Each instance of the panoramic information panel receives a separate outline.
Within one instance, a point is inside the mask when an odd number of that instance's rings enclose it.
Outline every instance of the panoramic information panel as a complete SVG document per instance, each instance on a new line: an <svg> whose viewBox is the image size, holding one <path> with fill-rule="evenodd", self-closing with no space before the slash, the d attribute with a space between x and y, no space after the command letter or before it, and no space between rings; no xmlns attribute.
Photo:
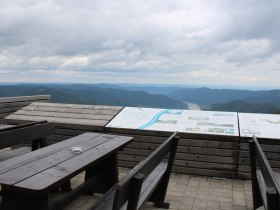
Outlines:
<svg viewBox="0 0 280 210"><path fill-rule="evenodd" d="M257 137L266 138L270 138L279 139L280 137L280 115L268 114L263 114L243 113L239 113L238 116L239 116L240 132L240 136L243 137L252 137L250 136L254 135Z"/></svg>
<svg viewBox="0 0 280 210"><path fill-rule="evenodd" d="M186 110L166 109L138 108L132 107L125 107L106 127L122 128L135 129L140 129L162 131L176 131L188 133L211 134L220 135L239 136L237 117L237 113L229 112L221 112L199 111Z"/></svg>
<svg viewBox="0 0 280 210"><path fill-rule="evenodd" d="M203 111L189 110L186 114L184 121L184 127L179 131L189 133L210 134L221 135L235 136L239 136L237 113L233 112L221 112L207 111Z"/></svg>

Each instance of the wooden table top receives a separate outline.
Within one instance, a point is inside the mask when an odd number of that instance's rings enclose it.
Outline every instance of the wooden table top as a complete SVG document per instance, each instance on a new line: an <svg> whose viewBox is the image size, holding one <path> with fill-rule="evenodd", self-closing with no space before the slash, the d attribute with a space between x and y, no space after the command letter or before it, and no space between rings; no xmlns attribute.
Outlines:
<svg viewBox="0 0 280 210"><path fill-rule="evenodd" d="M133 137L121 136L96 133L85 133L83 134L69 139L23 155L0 163L0 183L6 187L19 192L34 191L40 192L48 189L48 187L54 183L62 182L74 176L83 171L88 167L108 157L133 140ZM72 153L72 147L77 146L82 148L82 152L79 154Z"/></svg>
<svg viewBox="0 0 280 210"><path fill-rule="evenodd" d="M121 111L123 107L119 106L107 106L93 105L71 104L47 103L35 102L7 116L4 121L10 124L16 124L26 122L30 122L46 120L49 122L53 122L62 127L66 127L70 129L76 129L96 131L105 131L105 125L109 122Z"/></svg>

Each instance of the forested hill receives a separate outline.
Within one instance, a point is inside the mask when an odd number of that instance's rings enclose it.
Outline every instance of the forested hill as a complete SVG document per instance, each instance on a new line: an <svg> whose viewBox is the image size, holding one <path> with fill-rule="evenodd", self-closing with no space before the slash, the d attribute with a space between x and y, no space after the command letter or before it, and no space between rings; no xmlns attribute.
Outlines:
<svg viewBox="0 0 280 210"><path fill-rule="evenodd" d="M255 113L276 113L279 108L280 107L272 103L250 103L242 101L230 101L232 102L224 103L225 104L217 103L213 104L209 106L208 110L217 111L231 111L236 112Z"/></svg>
<svg viewBox="0 0 280 210"><path fill-rule="evenodd" d="M187 108L185 103L194 103L199 105L203 110L224 111L250 112L255 113L274 113L280 110L280 90L268 90L254 91L248 90L226 89L194 88L186 88L171 86L145 86L141 85L101 84L19 84L3 85L0 85L0 97L20 96L25 95L48 94L52 96L52 102L62 103L85 104L113 105L118 106L130 106L141 107L162 108L185 109Z"/></svg>
<svg viewBox="0 0 280 210"><path fill-rule="evenodd" d="M167 95L170 97L181 101L185 101L195 103L202 105L204 104L207 105L217 103L226 103L231 101L240 100L247 99L245 98L255 97L261 94L265 93L265 91L254 91L244 90L224 89L220 89L200 88L183 88L172 91Z"/></svg>
<svg viewBox="0 0 280 210"><path fill-rule="evenodd" d="M5 86L0 86L0 97L22 96L25 95L51 95L51 101L57 103L91 104L102 105L125 106L146 107L161 108L185 109L186 105L182 102L175 99L172 99L167 96L160 94L152 94L142 91L133 91L121 89L109 88L102 88L94 86L88 85L22 85L7 85Z"/></svg>
<svg viewBox="0 0 280 210"><path fill-rule="evenodd" d="M273 113L280 108L280 90L266 90L256 91L244 90L224 89L220 89L198 88L194 89L188 88L182 88L184 89L179 89L169 92L168 96L174 99L182 101L196 103L200 105L204 109L218 111L228 111L265 113Z"/></svg>
<svg viewBox="0 0 280 210"><path fill-rule="evenodd" d="M168 96L181 101L187 101L189 102L209 105L207 104L222 103L227 103L231 101L244 101L250 103L272 103L280 106L280 90L267 90L255 91L245 90L225 89L221 89L199 88L183 88L179 89L173 91L168 94Z"/></svg>

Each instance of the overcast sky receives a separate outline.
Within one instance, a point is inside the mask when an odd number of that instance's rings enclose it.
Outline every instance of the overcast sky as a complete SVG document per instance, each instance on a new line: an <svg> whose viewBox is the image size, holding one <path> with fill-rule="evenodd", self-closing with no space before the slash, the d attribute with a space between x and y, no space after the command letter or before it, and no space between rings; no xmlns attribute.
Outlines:
<svg viewBox="0 0 280 210"><path fill-rule="evenodd" d="M117 83L183 84L257 86L280 87L280 0L274 0L140 0L81 0L9 0L0 2L0 82L44 82Z"/></svg>

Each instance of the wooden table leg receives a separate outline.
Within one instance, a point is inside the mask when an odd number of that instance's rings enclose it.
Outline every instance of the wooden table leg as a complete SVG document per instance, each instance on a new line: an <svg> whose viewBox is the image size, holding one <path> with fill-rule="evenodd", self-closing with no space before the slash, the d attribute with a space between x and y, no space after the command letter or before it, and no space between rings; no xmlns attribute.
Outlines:
<svg viewBox="0 0 280 210"><path fill-rule="evenodd" d="M101 172L102 175L101 180L92 190L87 193L88 194L93 194L94 192L103 193L103 194L109 190L112 186L118 182L118 175L117 154L115 154L107 158L101 162L97 165L87 170L85 176L85 182L90 178L97 174Z"/></svg>
<svg viewBox="0 0 280 210"><path fill-rule="evenodd" d="M70 180L66 182L61 186L61 190L64 192L70 192L72 189L71 185L71 181Z"/></svg>
<svg viewBox="0 0 280 210"><path fill-rule="evenodd" d="M2 190L2 195L1 210L17 210L21 209L36 210L40 209L41 210L47 210L49 209L48 204L48 195L36 196L29 196L24 194L8 191Z"/></svg>
<svg viewBox="0 0 280 210"><path fill-rule="evenodd" d="M40 148L42 148L48 146L47 139L45 138L41 138L39 141Z"/></svg>
<svg viewBox="0 0 280 210"><path fill-rule="evenodd" d="M40 138L42 139L33 140L32 143L32 151L36 150L40 148L46 147L48 145L47 142L46 138Z"/></svg>
<svg viewBox="0 0 280 210"><path fill-rule="evenodd" d="M32 151L39 149L40 140L38 138L37 140L33 140L32 143Z"/></svg>

